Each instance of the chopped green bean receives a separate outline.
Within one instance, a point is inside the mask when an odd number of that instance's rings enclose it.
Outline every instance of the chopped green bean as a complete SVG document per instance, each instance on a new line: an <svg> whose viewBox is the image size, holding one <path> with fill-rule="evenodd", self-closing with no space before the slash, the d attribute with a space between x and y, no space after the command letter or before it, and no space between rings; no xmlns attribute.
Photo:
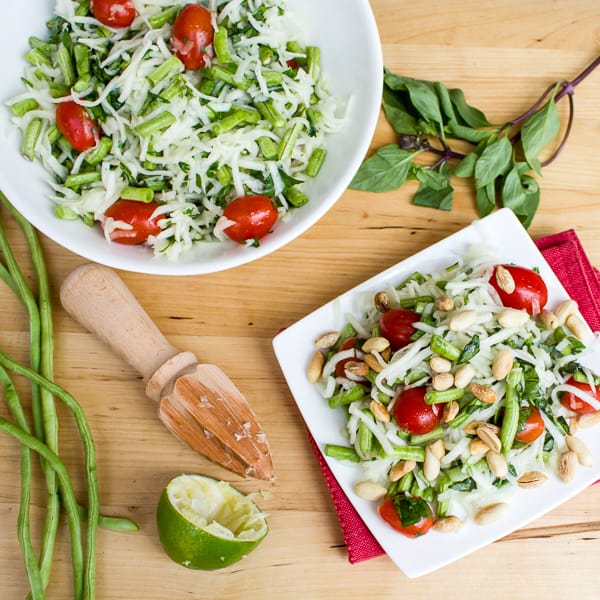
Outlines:
<svg viewBox="0 0 600 600"><path fill-rule="evenodd" d="M141 136L146 137L163 130L169 127L177 121L177 119L172 113L165 111L136 126L135 129Z"/></svg>
<svg viewBox="0 0 600 600"><path fill-rule="evenodd" d="M184 70L184 66L181 60L176 55L172 55L147 76L148 81L153 87L159 84L163 80L174 74Z"/></svg>
<svg viewBox="0 0 600 600"><path fill-rule="evenodd" d="M310 177L315 177L319 172L322 166L325 159L326 154L326 150L322 148L314 148L316 149L312 152L306 167L306 174Z"/></svg>
<svg viewBox="0 0 600 600"><path fill-rule="evenodd" d="M59 68L64 79L65 85L70 86L74 84L76 80L75 70L73 64L71 53L67 47L63 44L58 49L56 56Z"/></svg>
<svg viewBox="0 0 600 600"><path fill-rule="evenodd" d="M168 23L172 23L177 15L181 7L178 3L174 5L169 7L159 13L148 18L149 25L153 29L157 29Z"/></svg>
<svg viewBox="0 0 600 600"><path fill-rule="evenodd" d="M273 101L270 99L263 101L258 101L255 103L256 107L260 113L273 127L277 129L285 127L285 120L277 110L274 106Z"/></svg>
<svg viewBox="0 0 600 600"><path fill-rule="evenodd" d="M29 122L25 132L21 151L23 156L32 161L33 161L35 154L35 149L41 133L43 125L41 119L35 118Z"/></svg>
<svg viewBox="0 0 600 600"><path fill-rule="evenodd" d="M465 393L465 389L453 387L446 390L428 390L425 394L424 399L425 403L430 405L434 404L445 403L461 399Z"/></svg>
<svg viewBox="0 0 600 600"><path fill-rule="evenodd" d="M442 337L436 334L433 334L430 346L433 352L443 357L453 361L457 360L461 354L461 349L451 343Z"/></svg>
<svg viewBox="0 0 600 600"><path fill-rule="evenodd" d="M31 98L27 98L14 103L10 106L11 111L14 116L21 117L32 110L39 108L39 103L35 99Z"/></svg>
<svg viewBox="0 0 600 600"><path fill-rule="evenodd" d="M265 159L272 160L277 158L277 148L275 144L272 139L266 136L262 136L257 139L257 141L259 148Z"/></svg>
<svg viewBox="0 0 600 600"><path fill-rule="evenodd" d="M229 47L228 31L226 27L220 26L214 31L213 46L217 59L220 63L224 64L232 62L232 58Z"/></svg>
<svg viewBox="0 0 600 600"><path fill-rule="evenodd" d="M360 385L356 385L347 390L341 391L333 395L328 401L329 407L334 408L350 404L355 401L362 399L365 395L366 391L364 387Z"/></svg>
<svg viewBox="0 0 600 600"><path fill-rule="evenodd" d="M95 165L100 163L108 154L112 147L112 138L108 136L102 136L93 150L86 155L85 160L89 165Z"/></svg>
<svg viewBox="0 0 600 600"><path fill-rule="evenodd" d="M289 128L285 132L280 141L278 148L278 156L279 160L286 160L291 158L296 141L303 126L301 122L297 121Z"/></svg>
<svg viewBox="0 0 600 600"><path fill-rule="evenodd" d="M285 189L284 195L289 202L295 207L299 207L305 205L309 200L307 195L305 194L295 186Z"/></svg>
<svg viewBox="0 0 600 600"><path fill-rule="evenodd" d="M154 193L152 189L148 188L143 188L133 187L127 186L121 191L120 196L122 199L135 201L143 203L151 203L154 197Z"/></svg>
<svg viewBox="0 0 600 600"><path fill-rule="evenodd" d="M355 449L355 448L344 446L332 444L325 444L324 451L326 456L340 460L346 460L354 462L360 462L361 459Z"/></svg>
<svg viewBox="0 0 600 600"><path fill-rule="evenodd" d="M65 181L65 186L73 189L77 189L81 186L96 182L101 180L102 176L101 172L97 171L92 171L88 172L83 172L75 174L68 175Z"/></svg>

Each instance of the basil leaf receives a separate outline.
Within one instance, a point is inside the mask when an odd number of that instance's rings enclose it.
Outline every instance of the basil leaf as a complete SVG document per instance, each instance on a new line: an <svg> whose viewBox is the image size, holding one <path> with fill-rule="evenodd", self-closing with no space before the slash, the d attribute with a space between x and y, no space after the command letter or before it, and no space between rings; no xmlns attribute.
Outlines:
<svg viewBox="0 0 600 600"><path fill-rule="evenodd" d="M362 163L349 186L350 189L379 192L385 192L397 189L406 182L413 158L418 153L402 150L396 144L382 146L370 157Z"/></svg>
<svg viewBox="0 0 600 600"><path fill-rule="evenodd" d="M391 497L393 504L400 521L403 527L407 527L418 523L424 519L431 517L432 513L431 509L427 503L423 498L415 497L410 497L403 494L398 494Z"/></svg>
<svg viewBox="0 0 600 600"><path fill-rule="evenodd" d="M461 89L455 88L449 90L450 99L455 107L457 112L460 116L464 124L470 127L475 128L490 126L491 125L484 113L480 110L468 104L465 98L464 93Z"/></svg>
<svg viewBox="0 0 600 600"><path fill-rule="evenodd" d="M491 213L495 207L495 187L494 183L491 183L486 186L477 188L476 194L476 198L478 213L483 217Z"/></svg>
<svg viewBox="0 0 600 600"><path fill-rule="evenodd" d="M521 141L525 157L529 165L538 171L539 167L538 157L541 152L558 134L560 127L560 122L553 94L552 98L541 108L530 116L524 123L521 132Z"/></svg>
<svg viewBox="0 0 600 600"><path fill-rule="evenodd" d="M422 183L434 189L442 189L450 184L449 173L447 163L442 163L437 169L433 169L430 167L415 165L416 169L415 174L416 179Z"/></svg>
<svg viewBox="0 0 600 600"><path fill-rule="evenodd" d="M487 145L481 154L475 165L475 179L477 188L484 187L493 182L498 176L503 175L510 164L512 153L512 145L507 137L504 136Z"/></svg>
<svg viewBox="0 0 600 600"><path fill-rule="evenodd" d="M391 89L386 85L384 85L383 92L383 108L387 119L398 134L418 134L417 120L411 112L411 108L404 102L399 93Z"/></svg>
<svg viewBox="0 0 600 600"><path fill-rule="evenodd" d="M412 203L417 206L439 209L449 211L452 209L454 190L449 182L441 187L431 187L427 182L422 182L413 198Z"/></svg>
<svg viewBox="0 0 600 600"><path fill-rule="evenodd" d="M523 171L523 166L526 170L529 167L524 163L516 163L506 176L503 183L502 190L502 198L503 206L512 209L516 214L526 199L525 189L522 184L521 178Z"/></svg>
<svg viewBox="0 0 600 600"><path fill-rule="evenodd" d="M400 91L406 91L414 108L426 123L433 123L437 125L439 134L443 136L443 120L440 108L440 104L436 93L427 82L407 77L399 76L387 71L384 73L384 82L390 89Z"/></svg>
<svg viewBox="0 0 600 600"><path fill-rule="evenodd" d="M446 126L446 130L450 137L458 137L456 138L476 143L478 143L490 137L496 133L493 131L482 129L475 129L459 124L456 122L451 122Z"/></svg>
<svg viewBox="0 0 600 600"><path fill-rule="evenodd" d="M480 351L480 340L478 335L474 335L468 343L464 347L456 363L458 365L468 362Z"/></svg>
<svg viewBox="0 0 600 600"><path fill-rule="evenodd" d="M442 111L451 122L457 120L457 117L455 113L454 106L452 103L448 88L443 84L439 82L434 82L432 86L438 97Z"/></svg>
<svg viewBox="0 0 600 600"><path fill-rule="evenodd" d="M524 228L528 228L530 225L538 209L540 201L540 188L537 180L529 175L524 174L521 178L522 184L525 191L525 201L516 213L516 214Z"/></svg>
<svg viewBox="0 0 600 600"><path fill-rule="evenodd" d="M475 166L478 159L478 154L474 152L471 152L464 157L453 169L452 174L458 177L469 178L473 177L475 172Z"/></svg>

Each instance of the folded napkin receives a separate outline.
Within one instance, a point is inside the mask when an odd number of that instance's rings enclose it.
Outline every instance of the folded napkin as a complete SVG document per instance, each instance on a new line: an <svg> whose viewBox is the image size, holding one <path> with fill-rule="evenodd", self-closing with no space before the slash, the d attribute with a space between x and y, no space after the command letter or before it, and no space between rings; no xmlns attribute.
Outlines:
<svg viewBox="0 0 600 600"><path fill-rule="evenodd" d="M536 244L570 296L578 302L580 311L593 331L600 331L600 271L591 265L576 234L573 229L539 239ZM355 563L382 555L384 551L367 528L337 482L310 433L309 437L334 504L346 545L350 563Z"/></svg>

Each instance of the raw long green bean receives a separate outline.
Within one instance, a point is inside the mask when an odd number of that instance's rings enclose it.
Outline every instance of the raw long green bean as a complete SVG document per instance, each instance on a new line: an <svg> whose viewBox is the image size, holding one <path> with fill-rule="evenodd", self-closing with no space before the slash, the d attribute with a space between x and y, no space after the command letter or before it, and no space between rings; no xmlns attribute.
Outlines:
<svg viewBox="0 0 600 600"><path fill-rule="evenodd" d="M10 264L11 273L27 304L31 323L36 323L35 331L31 332L30 347L36 362L32 357L32 369L38 371L49 380L53 380L53 334L52 311L48 278L41 246L35 229L12 205L4 195L0 194L0 199L20 226L25 236L38 282L38 301L37 305L10 250L4 243L5 237L0 234L3 253ZM47 506L46 519L42 536L40 551L40 570L43 584L45 589L49 582L55 543L60 518L60 500L55 471L43 465L47 486ZM33 384L39 399L36 409L41 412L41 433L36 432L36 437L45 441L51 451L58 455L58 422L53 395L48 390Z"/></svg>
<svg viewBox="0 0 600 600"><path fill-rule="evenodd" d="M83 563L83 552L81 544L81 526L73 487L67 471L60 459L42 442L16 425L0 417L0 429L16 438L21 444L38 453L55 471L60 481L63 492L63 502L65 507L71 538L71 549L73 568L75 598L85 598L84 592ZM86 596L91 599L93 596Z"/></svg>
<svg viewBox="0 0 600 600"><path fill-rule="evenodd" d="M85 467L87 478L88 506L88 526L86 530L86 552L84 565L83 600L90 600L94 599L96 556L95 558L96 537L99 515L99 496L96 463L96 453L92 434L82 409L74 397L61 387L42 376L38 373L16 362L0 350L0 363L9 370L26 377L34 383L46 389L67 406L73 415L84 447Z"/></svg>
<svg viewBox="0 0 600 600"><path fill-rule="evenodd" d="M31 600L43 600L45 596L44 587L40 573L40 569L31 539L31 532L29 511L30 505L31 479L31 454L30 449L21 444L21 484L19 506L19 511L17 519L17 535L24 559L25 567L31 590ZM29 427L21 403L16 390L6 371L0 367L0 383L3 387L6 403L13 418L19 427L29 434Z"/></svg>

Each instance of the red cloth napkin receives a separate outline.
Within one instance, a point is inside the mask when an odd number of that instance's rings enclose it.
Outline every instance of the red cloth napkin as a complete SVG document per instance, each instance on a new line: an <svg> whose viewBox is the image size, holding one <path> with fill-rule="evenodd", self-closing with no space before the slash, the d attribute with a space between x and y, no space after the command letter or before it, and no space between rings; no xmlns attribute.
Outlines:
<svg viewBox="0 0 600 600"><path fill-rule="evenodd" d="M580 311L594 332L600 330L600 271L591 265L576 234L573 229L539 239L536 244L570 296L578 302ZM337 482L310 433L309 437L334 504L346 545L350 564L364 561L382 555L384 551L367 528Z"/></svg>

